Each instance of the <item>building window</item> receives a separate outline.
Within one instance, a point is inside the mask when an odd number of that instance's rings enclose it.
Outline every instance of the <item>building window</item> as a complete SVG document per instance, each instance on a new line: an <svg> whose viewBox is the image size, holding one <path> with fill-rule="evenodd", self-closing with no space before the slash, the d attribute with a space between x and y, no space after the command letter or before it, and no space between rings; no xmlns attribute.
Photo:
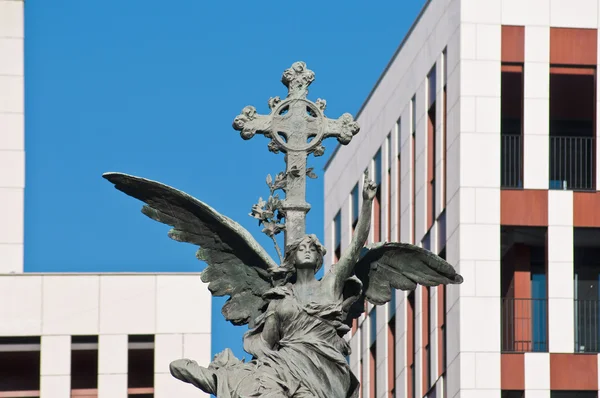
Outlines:
<svg viewBox="0 0 600 398"><path fill-rule="evenodd" d="M423 367L424 371L423 380L423 390L428 391L431 386L431 343L430 339L431 333L431 322L430 288L423 286L422 289L422 300L423 312L422 316L423 318L422 323L424 332L423 337L424 350L423 355Z"/></svg>
<svg viewBox="0 0 600 398"><path fill-rule="evenodd" d="M397 197L397 213L396 217L397 225L397 240L399 241L401 237L401 222L402 204L401 200L402 192L401 186L402 178L401 155L401 119L398 119L396 124L397 150L398 151L397 158L397 189L396 193Z"/></svg>
<svg viewBox="0 0 600 398"><path fill-rule="evenodd" d="M388 336L388 342L387 346L388 350L387 357L388 383L388 398L395 398L395 386L396 364L396 344L395 340L396 336L395 329L395 310L393 312L391 308L395 309L395 299L394 301L394 308L391 300L389 310L390 315L389 320L387 326ZM395 292L392 292L392 297L395 297Z"/></svg>
<svg viewBox="0 0 600 398"><path fill-rule="evenodd" d="M590 244L590 242L600 242L600 228L574 228L574 294L575 352L596 353L600 352L600 260L600 245L596 243Z"/></svg>
<svg viewBox="0 0 600 398"><path fill-rule="evenodd" d="M411 157L412 167L411 173L412 177L411 188L412 199L411 210L412 238L411 239L412 243L416 243L416 174L416 98L414 95L411 100Z"/></svg>
<svg viewBox="0 0 600 398"><path fill-rule="evenodd" d="M383 240L383 223L382 225L383 217L382 218L383 207L381 202L382 162L382 154L381 149L379 149L374 159L374 170L375 177L374 181L377 186L377 192L375 197L373 210L375 218L374 229L374 241L378 242Z"/></svg>
<svg viewBox="0 0 600 398"><path fill-rule="evenodd" d="M370 329L370 370L370 393L371 397L377 397L376 368L377 364L377 309L374 305L369 315Z"/></svg>
<svg viewBox="0 0 600 398"><path fill-rule="evenodd" d="M547 352L548 348L547 335L547 286L545 249L546 233L546 228L532 227L503 227L501 234L502 256L501 261L501 296L502 352Z"/></svg>
<svg viewBox="0 0 600 398"><path fill-rule="evenodd" d="M391 171L392 159L392 145L391 134L389 134L387 138L386 143L388 150L388 156L387 187L386 217L386 235L385 240L389 242L392 238L391 237L391 227L392 221L391 217L392 201L392 181L391 177L392 175Z"/></svg>
<svg viewBox="0 0 600 398"><path fill-rule="evenodd" d="M427 136L427 227L427 231L431 228L435 219L436 208L435 201L435 189L436 185L435 176L436 154L436 135L435 131L436 127L436 67L434 66L429 73L427 78L429 90L428 106L427 117L428 115Z"/></svg>
<svg viewBox="0 0 600 398"><path fill-rule="evenodd" d="M525 398L524 391L510 390L503 390L501 393L501 398Z"/></svg>
<svg viewBox="0 0 600 398"><path fill-rule="evenodd" d="M447 172L447 125L448 114L447 107L447 48L442 53L443 81L443 95L442 102L443 100L442 109L443 116L442 127L442 152L443 160L442 164L443 170L442 193L441 198L441 202L442 208L446 208Z"/></svg>
<svg viewBox="0 0 600 398"><path fill-rule="evenodd" d="M29 396L39 396L40 384L40 353L41 341L39 336L34 337L0 337L0 376L0 396L12 397ZM27 393L32 395L23 395Z"/></svg>
<svg viewBox="0 0 600 398"><path fill-rule="evenodd" d="M379 149L376 154L374 158L374 176L373 180L377 186L380 186L382 178L381 179L382 165L382 156L381 149Z"/></svg>
<svg viewBox="0 0 600 398"><path fill-rule="evenodd" d="M549 150L550 162L549 189L595 190L595 156L596 72L594 67L584 68L551 66L550 73L550 146Z"/></svg>
<svg viewBox="0 0 600 398"><path fill-rule="evenodd" d="M550 398L594 398L598 397L598 391L550 391Z"/></svg>
<svg viewBox="0 0 600 398"><path fill-rule="evenodd" d="M130 335L128 341L128 395L149 394L154 394L154 335Z"/></svg>
<svg viewBox="0 0 600 398"><path fill-rule="evenodd" d="M391 172L392 160L393 156L392 154L393 150L392 145L392 135L390 131L386 139L386 144L388 152L387 166L388 172Z"/></svg>
<svg viewBox="0 0 600 398"><path fill-rule="evenodd" d="M352 228L355 228L358 221L359 215L359 188L358 184L356 184L353 189L351 193L351 200L352 222Z"/></svg>
<svg viewBox="0 0 600 398"><path fill-rule="evenodd" d="M82 394L87 390L93 390L98 388L97 378L98 370L98 336L71 336L71 386L72 394Z"/></svg>
<svg viewBox="0 0 600 398"><path fill-rule="evenodd" d="M407 317L408 322L407 329L408 333L407 342L407 357L408 361L407 365L409 373L408 378L408 397L412 398L416 398L416 379L415 375L416 371L415 366L415 333L416 315L415 298L414 291L411 291L408 296Z"/></svg>
<svg viewBox="0 0 600 398"><path fill-rule="evenodd" d="M501 80L501 186L504 188L523 188L523 123L524 101L524 76L522 64L505 64L502 65Z"/></svg>
<svg viewBox="0 0 600 398"><path fill-rule="evenodd" d="M341 256L341 213L342 212L338 211L334 219L334 245L335 249L334 253L335 257L335 262L339 261L339 260Z"/></svg>

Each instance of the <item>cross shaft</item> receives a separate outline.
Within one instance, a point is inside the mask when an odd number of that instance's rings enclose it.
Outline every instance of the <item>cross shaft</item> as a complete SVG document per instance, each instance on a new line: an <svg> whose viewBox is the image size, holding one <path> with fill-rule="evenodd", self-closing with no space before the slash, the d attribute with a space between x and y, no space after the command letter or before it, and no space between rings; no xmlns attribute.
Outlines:
<svg viewBox="0 0 600 398"><path fill-rule="evenodd" d="M308 87L314 79L314 73L306 68L305 62L297 62L284 72L282 81L288 88L288 95L283 101L278 97L271 98L268 103L271 111L268 115L259 115L253 106L246 106L233 122L233 127L240 132L243 139L250 139L257 133L271 139L268 145L269 150L275 153L282 152L286 154L286 196L282 203L286 219L285 245L300 240L305 234L305 217L311 206L306 202L306 174L307 158L310 153L320 157L324 152L322 142L325 138L334 137L343 145L348 144L354 135L358 133L359 127L350 114L346 113L336 120L326 118L324 112L327 103L319 98L315 103L307 99Z"/></svg>

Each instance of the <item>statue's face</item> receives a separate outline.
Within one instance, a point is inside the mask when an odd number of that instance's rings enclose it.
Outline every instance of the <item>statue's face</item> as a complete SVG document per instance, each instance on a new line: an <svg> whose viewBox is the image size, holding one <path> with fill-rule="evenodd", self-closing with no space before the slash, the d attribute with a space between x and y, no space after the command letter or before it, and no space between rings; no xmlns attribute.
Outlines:
<svg viewBox="0 0 600 398"><path fill-rule="evenodd" d="M306 268L315 269L317 264L318 256L319 255L316 247L310 239L304 239L299 245L296 253L295 264L297 269L304 269Z"/></svg>

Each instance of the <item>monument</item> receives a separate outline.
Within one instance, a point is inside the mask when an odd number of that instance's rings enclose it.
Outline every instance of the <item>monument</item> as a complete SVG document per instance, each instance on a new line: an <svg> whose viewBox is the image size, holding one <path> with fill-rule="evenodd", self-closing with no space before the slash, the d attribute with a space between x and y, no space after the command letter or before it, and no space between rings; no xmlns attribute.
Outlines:
<svg viewBox="0 0 600 398"><path fill-rule="evenodd" d="M268 115L259 115L254 107L246 106L232 124L246 141L258 133L270 139L269 151L285 153L286 171L266 179L271 193L267 201L261 199L253 207L250 215L258 219L264 233L273 238L279 257L279 266L244 228L206 204L178 190L154 181L119 173L107 173L102 176L113 183L117 189L146 203L141 210L146 216L172 227L168 234L172 239L198 245L197 258L207 263L207 268L200 274L213 296L230 296L221 312L234 325L249 325L243 338L244 348L253 358L248 362L239 361L228 348L216 356L207 369L188 359L177 359L169 365L173 376L219 398L266 397L304 397L337 398L358 397L359 383L346 361L351 349L343 337L350 329L353 320L361 315L367 301L375 305L382 305L390 301L395 289L412 290L419 284L426 286L462 283L462 278L450 264L427 250L406 243L378 243L365 247L370 227L372 203L378 187L365 175L361 212L350 244L336 264L318 281L315 275L322 265L326 251L315 235L306 235L305 217L311 206L305 201L306 178L316 178L312 169L306 167L309 154L317 156L324 154L323 140L332 136L345 146L360 129L349 113L335 120L324 117L325 100L307 100L308 88L314 79L314 73L302 62L297 62L284 72L282 80L289 90L286 99L272 98L267 102L271 111ZM275 236L284 231L284 253L278 248ZM285 197L281 200L275 191L283 191Z"/></svg>

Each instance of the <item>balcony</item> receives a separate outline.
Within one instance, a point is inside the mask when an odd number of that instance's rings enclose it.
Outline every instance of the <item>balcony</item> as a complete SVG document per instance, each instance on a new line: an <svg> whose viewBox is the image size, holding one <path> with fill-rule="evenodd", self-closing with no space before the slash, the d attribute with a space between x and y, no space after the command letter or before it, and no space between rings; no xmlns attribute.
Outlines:
<svg viewBox="0 0 600 398"><path fill-rule="evenodd" d="M595 187L595 175L594 171L595 165L594 159L595 147L595 142L594 137L590 137L550 136L550 150L549 154L550 158L550 179L549 188L554 189L577 190L593 190Z"/></svg>
<svg viewBox="0 0 600 398"><path fill-rule="evenodd" d="M549 140L549 189L574 190L595 190L595 138L588 136L558 136L550 135ZM518 189L523 188L523 136L519 134L501 134L501 188Z"/></svg>
<svg viewBox="0 0 600 398"><path fill-rule="evenodd" d="M518 134L501 134L501 184L502 188L523 188L523 144L522 135Z"/></svg>
<svg viewBox="0 0 600 398"><path fill-rule="evenodd" d="M502 298L501 305L502 342L502 352L548 352L547 329L547 299L534 299Z"/></svg>
<svg viewBox="0 0 600 398"><path fill-rule="evenodd" d="M600 353L600 300L587 300L577 299L574 301L575 333L575 352L586 353Z"/></svg>

